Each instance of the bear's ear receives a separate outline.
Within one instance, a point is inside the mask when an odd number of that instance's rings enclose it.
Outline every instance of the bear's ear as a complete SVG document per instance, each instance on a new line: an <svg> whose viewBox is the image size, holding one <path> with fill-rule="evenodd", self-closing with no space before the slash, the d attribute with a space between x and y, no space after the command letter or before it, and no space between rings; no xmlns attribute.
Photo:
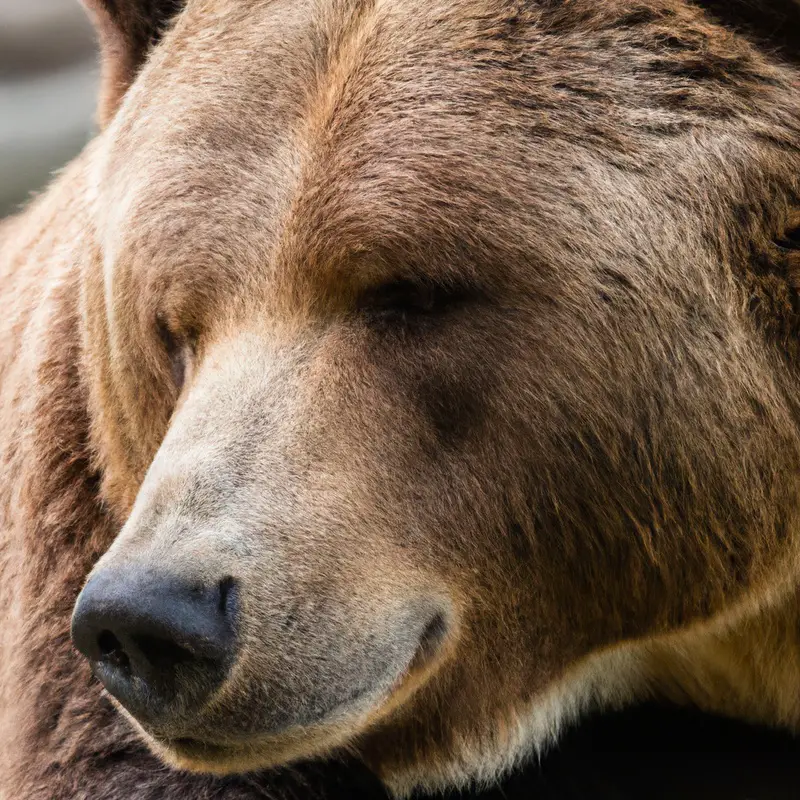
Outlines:
<svg viewBox="0 0 800 800"><path fill-rule="evenodd" d="M704 8L717 21L746 35L762 47L791 62L800 63L800 0L691 0L693 4Z"/></svg>
<svg viewBox="0 0 800 800"><path fill-rule="evenodd" d="M82 0L95 24L100 41L102 57L102 79L98 115L99 123L104 126L113 115L125 93L153 47L158 41L171 19L179 13L187 0Z"/></svg>

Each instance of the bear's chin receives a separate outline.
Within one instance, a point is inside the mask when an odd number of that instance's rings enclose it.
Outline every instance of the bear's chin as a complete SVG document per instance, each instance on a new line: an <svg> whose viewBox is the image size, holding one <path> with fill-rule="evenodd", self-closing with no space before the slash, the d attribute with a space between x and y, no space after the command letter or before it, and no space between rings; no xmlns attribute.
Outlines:
<svg viewBox="0 0 800 800"><path fill-rule="evenodd" d="M293 727L274 734L257 734L247 735L219 730L219 736L208 736L205 731L193 736L190 730L179 736L163 736L150 731L117 701L112 698L113 703L132 726L148 749L168 767L187 772L223 776L269 770L291 765L296 762L326 758L351 741L368 724L362 719L350 719L303 727Z"/></svg>

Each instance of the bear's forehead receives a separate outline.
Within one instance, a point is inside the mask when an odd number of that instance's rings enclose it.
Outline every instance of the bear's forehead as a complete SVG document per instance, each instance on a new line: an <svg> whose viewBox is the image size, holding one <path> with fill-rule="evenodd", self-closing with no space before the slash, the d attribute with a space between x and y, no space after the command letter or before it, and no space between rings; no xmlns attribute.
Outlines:
<svg viewBox="0 0 800 800"><path fill-rule="evenodd" d="M118 246L156 264L168 246L174 265L231 262L230 269L296 278L338 272L341 265L386 263L399 256L431 270L472 269L476 263L511 264L537 253L543 258L581 248L580 234L609 226L608 203L647 207L646 186L671 179L690 145L685 131L694 127L702 135L718 123L722 84L676 78L677 68L656 68L665 26L701 35L691 13L626 17L627 4L588 2L521 4L503 1L355 0L204 0L191 3L145 68L109 132L109 148L101 185L105 206L116 208ZM714 37L701 44L714 60Z"/></svg>

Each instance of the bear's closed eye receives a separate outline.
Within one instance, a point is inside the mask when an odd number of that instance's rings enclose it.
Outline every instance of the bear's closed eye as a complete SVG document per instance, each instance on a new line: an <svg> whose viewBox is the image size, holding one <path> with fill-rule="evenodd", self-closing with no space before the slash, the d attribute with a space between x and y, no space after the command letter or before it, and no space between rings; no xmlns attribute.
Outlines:
<svg viewBox="0 0 800 800"><path fill-rule="evenodd" d="M169 326L163 318L159 318L156 323L159 337L170 361L172 379L176 389L180 392L185 382L187 365L187 361L192 348L190 340L186 337L179 337L173 333Z"/></svg>
<svg viewBox="0 0 800 800"><path fill-rule="evenodd" d="M476 297L475 291L466 286L455 284L445 284L428 281L416 281L408 279L397 279L372 288L362 295L359 305L360 309L370 318L377 320L404 322L416 317L437 315L463 304Z"/></svg>

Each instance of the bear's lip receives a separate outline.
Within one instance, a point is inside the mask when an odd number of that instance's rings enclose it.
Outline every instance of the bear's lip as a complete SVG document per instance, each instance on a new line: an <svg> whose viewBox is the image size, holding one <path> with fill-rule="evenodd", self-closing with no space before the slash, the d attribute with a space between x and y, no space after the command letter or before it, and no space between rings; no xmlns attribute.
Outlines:
<svg viewBox="0 0 800 800"><path fill-rule="evenodd" d="M173 767L191 772L220 775L226 775L278 767L296 759L314 757L314 750L308 746L308 739L295 736L283 741L275 738L265 740L257 736L228 741L224 744L192 737L159 737L148 733L147 738L156 754ZM337 737L329 741L330 746L337 746Z"/></svg>
<svg viewBox="0 0 800 800"><path fill-rule="evenodd" d="M237 750L236 746L218 744L214 742L193 737L177 737L171 738L151 736L150 737L157 746L172 753L180 759L188 760L195 763L214 764L223 764L236 754Z"/></svg>
<svg viewBox="0 0 800 800"><path fill-rule="evenodd" d="M213 743L191 737L179 737L174 739L166 740L162 743L180 753L195 758L203 758L203 759L224 757L229 752L229 748Z"/></svg>

